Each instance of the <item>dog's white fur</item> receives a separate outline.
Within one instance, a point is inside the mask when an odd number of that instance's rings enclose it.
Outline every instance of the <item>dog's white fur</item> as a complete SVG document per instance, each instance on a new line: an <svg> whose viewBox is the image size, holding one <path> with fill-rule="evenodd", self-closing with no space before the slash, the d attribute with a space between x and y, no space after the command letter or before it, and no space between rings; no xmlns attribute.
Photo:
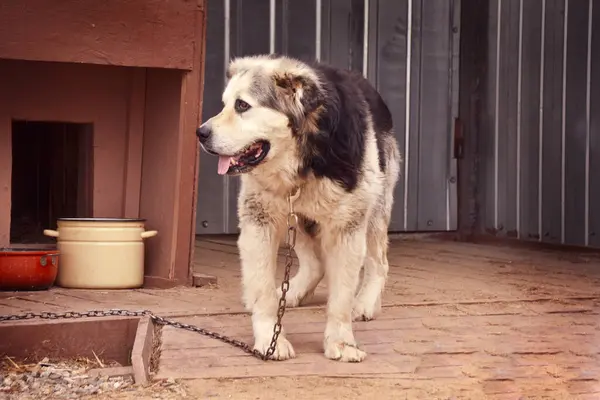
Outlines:
<svg viewBox="0 0 600 400"><path fill-rule="evenodd" d="M393 200L393 191L398 178L400 157L395 140L388 141L389 160L385 173L380 171L377 145L372 122L368 120L362 170L356 188L350 193L329 179L318 179L310 175L302 180L298 178L300 158L297 142L292 136L288 117L280 112L260 105L250 89L257 74L268 76L283 74L306 77L319 86L319 77L308 65L285 57L254 56L234 60L229 67L230 79L222 95L224 107L221 112L209 120L213 134L212 151L221 154L234 154L258 139L268 138L271 148L265 161L253 170L241 176L241 188L238 200L238 212L241 231L238 242L242 267L244 304L251 311L256 350L265 353L269 347L273 332L281 290L277 288L275 277L277 251L287 232L288 194L301 188L293 206L297 213L318 222L320 231L314 238L299 228L295 250L300 264L298 273L291 279L287 300L288 306L297 306L312 293L325 275L329 291L324 346L325 356L336 361L360 362L367 354L358 347L352 329L352 319L373 319L381 308L381 297L388 271L387 251L388 243L387 233ZM279 338L273 358L281 360L295 357L294 350L283 331ZM252 112L239 117L234 109L234 103L239 97L252 106ZM301 86L294 93L294 103L300 110L303 92ZM269 221L265 224L256 223L257 212ZM357 293L360 271L364 265L363 283Z"/></svg>

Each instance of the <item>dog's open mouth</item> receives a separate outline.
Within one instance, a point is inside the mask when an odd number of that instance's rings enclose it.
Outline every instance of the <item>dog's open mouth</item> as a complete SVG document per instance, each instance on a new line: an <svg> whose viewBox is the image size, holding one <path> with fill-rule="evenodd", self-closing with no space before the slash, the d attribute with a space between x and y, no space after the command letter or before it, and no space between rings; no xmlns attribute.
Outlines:
<svg viewBox="0 0 600 400"><path fill-rule="evenodd" d="M260 164L264 160L270 149L270 142L261 140L252 144L240 152L232 156L225 156L219 155L218 168L218 174L223 175L227 174L232 175L249 172L253 168Z"/></svg>

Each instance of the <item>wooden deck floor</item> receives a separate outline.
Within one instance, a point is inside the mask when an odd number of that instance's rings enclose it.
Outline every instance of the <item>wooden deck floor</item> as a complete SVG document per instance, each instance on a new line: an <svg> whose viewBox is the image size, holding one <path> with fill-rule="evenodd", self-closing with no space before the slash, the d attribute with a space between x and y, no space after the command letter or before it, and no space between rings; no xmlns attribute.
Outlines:
<svg viewBox="0 0 600 400"><path fill-rule="evenodd" d="M375 321L355 323L356 337L370 355L362 364L343 364L326 360L322 354L322 338L325 322L324 308L326 288L322 285L308 306L288 311L284 319L285 328L297 354L297 359L282 362L262 362L216 340L168 327L163 330L159 377L192 378L261 377L284 376L376 377L392 379L400 385L428 382L434 387L481 393L482 398L600 399L600 257L596 254L527 249L520 247L482 245L423 239L398 239L392 241L390 252L390 273L382 315ZM199 272L218 276L218 286L212 288L156 290L145 289L115 292L56 289L37 293L0 293L0 314L32 310L49 310L114 308L147 309L232 336L238 339L251 341L250 319L243 311L240 299L238 255L233 238L198 240L196 248L196 267Z"/></svg>

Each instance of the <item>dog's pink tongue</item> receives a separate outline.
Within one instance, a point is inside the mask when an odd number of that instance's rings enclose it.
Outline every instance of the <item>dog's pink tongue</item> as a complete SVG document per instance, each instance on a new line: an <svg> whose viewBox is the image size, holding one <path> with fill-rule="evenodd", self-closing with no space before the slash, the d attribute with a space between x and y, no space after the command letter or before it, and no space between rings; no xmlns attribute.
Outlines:
<svg viewBox="0 0 600 400"><path fill-rule="evenodd" d="M218 174L222 175L226 174L229 168L231 157L223 156L219 156L218 165Z"/></svg>

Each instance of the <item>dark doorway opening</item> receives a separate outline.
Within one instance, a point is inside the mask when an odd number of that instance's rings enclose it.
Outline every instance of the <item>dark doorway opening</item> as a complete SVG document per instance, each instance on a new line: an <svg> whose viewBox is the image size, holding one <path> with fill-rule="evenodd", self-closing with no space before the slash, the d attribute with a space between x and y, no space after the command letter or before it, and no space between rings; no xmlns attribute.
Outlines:
<svg viewBox="0 0 600 400"><path fill-rule="evenodd" d="M55 229L57 217L92 217L92 150L93 124L12 120L12 169L10 241L14 244L29 244L52 243L53 239L43 236L43 229Z"/></svg>

